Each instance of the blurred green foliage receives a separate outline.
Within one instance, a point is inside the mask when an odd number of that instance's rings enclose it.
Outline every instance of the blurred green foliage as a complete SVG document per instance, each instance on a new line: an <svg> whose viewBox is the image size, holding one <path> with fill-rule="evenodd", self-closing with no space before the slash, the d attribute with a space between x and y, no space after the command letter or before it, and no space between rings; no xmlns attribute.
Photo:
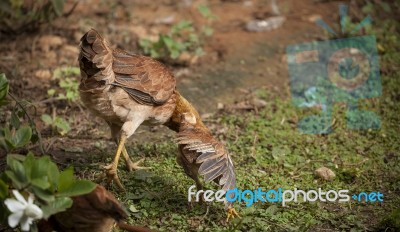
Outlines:
<svg viewBox="0 0 400 232"><path fill-rule="evenodd" d="M199 13L205 18L206 22L200 29L197 29L192 22L185 20L179 22L172 26L168 34L160 34L158 40L154 42L145 38L140 39L139 44L145 54L155 58L167 60L171 59L175 60L178 59L181 54L186 52L190 55L200 56L204 54L202 40L214 33L210 23L218 17L212 14L208 7L201 5L198 8Z"/></svg>
<svg viewBox="0 0 400 232"><path fill-rule="evenodd" d="M22 32L26 30L33 30L37 28L40 24L45 23L52 22L54 19L63 15L63 12L65 0L2 0L0 3L0 31L8 33L18 33Z"/></svg>
<svg viewBox="0 0 400 232"><path fill-rule="evenodd" d="M10 198L12 189L20 190L26 194L31 193L35 195L35 203L41 208L46 219L50 216L54 214L65 210L72 205L72 201L71 197L88 193L92 191L96 186L93 182L85 180L76 180L73 174L73 169L69 168L60 172L56 164L50 160L48 156L37 158L30 152L25 156L10 153L19 148L24 148L29 142L33 140L32 131L36 131L34 124L30 119L30 125L21 125L20 118L23 115L17 114L14 109L9 122L0 127L0 146L6 151L7 157L7 166L5 171L0 174L0 224L7 225L6 219L9 213L3 202L6 198ZM10 102L6 99L9 94L9 83L4 74L0 74L0 101L1 105L5 105ZM23 113L27 114L22 105L15 104L23 109Z"/></svg>

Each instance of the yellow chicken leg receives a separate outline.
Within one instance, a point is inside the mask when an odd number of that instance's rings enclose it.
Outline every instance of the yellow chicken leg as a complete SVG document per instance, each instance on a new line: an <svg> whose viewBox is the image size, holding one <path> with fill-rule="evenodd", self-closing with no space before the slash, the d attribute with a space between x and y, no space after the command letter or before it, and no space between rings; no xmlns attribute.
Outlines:
<svg viewBox="0 0 400 232"><path fill-rule="evenodd" d="M143 158L136 162L133 162L130 158L128 153L124 145L122 152L122 154L124 158L126 165L127 170L130 172L134 170L147 169L151 169L151 167L142 167L138 165L145 160Z"/></svg>
<svg viewBox="0 0 400 232"><path fill-rule="evenodd" d="M241 217L237 212L232 206L230 206L227 211L227 217L226 222L228 222L231 217L232 219L236 217L241 218Z"/></svg>
<svg viewBox="0 0 400 232"><path fill-rule="evenodd" d="M125 190L124 186L121 183L117 173L117 169L120 156L122 151L125 150L126 153L126 149L124 149L124 146L127 136L123 133L122 132L118 143L118 147L115 155L114 160L111 164L105 167L106 171L106 174L109 179L109 181L115 181L117 185L120 189Z"/></svg>

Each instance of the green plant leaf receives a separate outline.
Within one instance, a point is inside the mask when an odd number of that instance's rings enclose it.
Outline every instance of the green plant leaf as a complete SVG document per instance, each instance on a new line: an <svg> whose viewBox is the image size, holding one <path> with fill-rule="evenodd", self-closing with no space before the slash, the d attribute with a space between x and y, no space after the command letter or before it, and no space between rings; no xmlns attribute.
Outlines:
<svg viewBox="0 0 400 232"><path fill-rule="evenodd" d="M0 75L0 101L5 99L8 93L9 89L9 84L7 79L4 73L3 73L1 74Z"/></svg>
<svg viewBox="0 0 400 232"><path fill-rule="evenodd" d="M10 124L16 129L19 129L20 125L20 120L15 111L14 109L11 114Z"/></svg>
<svg viewBox="0 0 400 232"><path fill-rule="evenodd" d="M19 128L16 133L13 137L12 142L14 143L15 147L22 147L29 143L30 140L32 135L32 130L29 126L25 126L20 128Z"/></svg>
<svg viewBox="0 0 400 232"><path fill-rule="evenodd" d="M48 168L47 172L48 171L47 175L49 179L50 185L50 190L54 192L56 189L57 188L60 174L59 170L56 164L52 162L50 162Z"/></svg>
<svg viewBox="0 0 400 232"><path fill-rule="evenodd" d="M29 154L28 154L23 162L23 165L25 170L26 176L29 182L32 178L31 179L32 174L32 170L35 162L35 159L32 153L31 153Z"/></svg>
<svg viewBox="0 0 400 232"><path fill-rule="evenodd" d="M2 133L4 134L4 138L7 140L11 141L12 139L11 131L10 131L9 127L4 127Z"/></svg>
<svg viewBox="0 0 400 232"><path fill-rule="evenodd" d="M15 175L17 174L9 170L6 170L5 172L6 176L12 181L13 188L14 186L16 189L20 189L24 188L27 184L27 182L22 179L24 178L19 175Z"/></svg>
<svg viewBox="0 0 400 232"><path fill-rule="evenodd" d="M205 27L204 25L202 29L203 33L207 36L211 36L212 35L214 31L212 30L214 29L209 26L205 25Z"/></svg>
<svg viewBox="0 0 400 232"><path fill-rule="evenodd" d="M37 197L46 202L50 202L54 201L55 197L51 191L46 189L46 190L35 186L31 186L33 187L31 188L36 197Z"/></svg>
<svg viewBox="0 0 400 232"><path fill-rule="evenodd" d="M47 92L48 96L53 96L55 94L56 90L54 89L49 89Z"/></svg>
<svg viewBox="0 0 400 232"><path fill-rule="evenodd" d="M43 156L45 157L40 157L38 160L37 158L33 164L31 176L32 180L35 179L40 178L44 178L42 177L48 178L48 168L51 162L49 157L47 156Z"/></svg>
<svg viewBox="0 0 400 232"><path fill-rule="evenodd" d="M4 199L8 197L8 186L4 181L0 179L0 199Z"/></svg>
<svg viewBox="0 0 400 232"><path fill-rule="evenodd" d="M170 51L171 55L169 56L173 59L175 59L179 57L180 56L180 52L178 50L174 49Z"/></svg>
<svg viewBox="0 0 400 232"><path fill-rule="evenodd" d="M31 182L32 185L38 187L42 189L46 189L50 187L50 183L48 182L47 178L35 178L37 179L32 179Z"/></svg>
<svg viewBox="0 0 400 232"><path fill-rule="evenodd" d="M94 190L94 189L96 186L96 184L90 181L86 180L77 180L70 185L69 188L62 190L64 191L59 191L59 196L63 196L68 197L77 196L89 193Z"/></svg>
<svg viewBox="0 0 400 232"><path fill-rule="evenodd" d="M73 203L72 199L68 197L60 197L58 198L57 198L53 201L49 202L48 204L41 207L41 208L43 212L43 217L47 220L50 216L60 212L62 212L71 207Z"/></svg>
<svg viewBox="0 0 400 232"><path fill-rule="evenodd" d="M61 192L66 191L73 183L75 179L73 175L73 169L71 166L60 173L58 183L58 191Z"/></svg>
<svg viewBox="0 0 400 232"><path fill-rule="evenodd" d="M199 5L198 8L198 10L202 16L207 18L211 16L211 12L207 6L205 5Z"/></svg>
<svg viewBox="0 0 400 232"><path fill-rule="evenodd" d="M9 146L4 137L0 137L0 146L1 146L7 151L11 150L13 148L9 147Z"/></svg>
<svg viewBox="0 0 400 232"><path fill-rule="evenodd" d="M57 127L57 131L62 135L64 135L68 133L71 129L69 123L67 121L60 117L56 117L56 119L54 121L55 126Z"/></svg>
<svg viewBox="0 0 400 232"><path fill-rule="evenodd" d="M41 114L41 120L47 125L51 125L53 124L53 120L51 116L47 114L43 114L42 116Z"/></svg>

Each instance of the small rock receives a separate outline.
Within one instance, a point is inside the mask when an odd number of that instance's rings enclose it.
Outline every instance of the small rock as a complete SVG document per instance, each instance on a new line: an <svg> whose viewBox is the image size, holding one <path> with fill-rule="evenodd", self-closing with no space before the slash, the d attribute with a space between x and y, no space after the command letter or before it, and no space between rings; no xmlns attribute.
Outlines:
<svg viewBox="0 0 400 232"><path fill-rule="evenodd" d="M249 21L246 25L246 29L251 32L255 32L270 31L278 28L282 26L286 19L284 16L273 16L275 17L270 17L266 19L262 20L255 20Z"/></svg>
<svg viewBox="0 0 400 232"><path fill-rule="evenodd" d="M178 78L184 76L189 76L191 74L191 70L188 68L179 68L181 69L176 69L174 72L176 78Z"/></svg>
<svg viewBox="0 0 400 232"><path fill-rule="evenodd" d="M316 176L317 176L322 179L325 180L329 181L333 180L336 176L334 172L330 169L325 167L320 167L322 168L318 168L315 172Z"/></svg>
<svg viewBox="0 0 400 232"><path fill-rule="evenodd" d="M214 115L211 113L206 113L201 115L201 119L205 119L210 118Z"/></svg>
<svg viewBox="0 0 400 232"><path fill-rule="evenodd" d="M224 104L219 102L217 105L217 109L219 110L224 109Z"/></svg>
<svg viewBox="0 0 400 232"><path fill-rule="evenodd" d="M157 24L163 24L170 25L174 23L175 19L175 15L168 15L170 16L161 17L156 19L155 22Z"/></svg>
<svg viewBox="0 0 400 232"><path fill-rule="evenodd" d="M51 78L51 72L49 70L45 69L39 69L41 70L37 70L35 73L35 76L40 79L43 80L50 80Z"/></svg>
<svg viewBox="0 0 400 232"><path fill-rule="evenodd" d="M190 61L192 57L190 53L186 52L182 52L179 56L178 59L180 62L185 63L190 63Z"/></svg>
<svg viewBox="0 0 400 232"><path fill-rule="evenodd" d="M253 7L254 5L253 1L247 0L248 1L244 1L243 4L244 7Z"/></svg>
<svg viewBox="0 0 400 232"><path fill-rule="evenodd" d="M59 36L49 35L45 35L40 38L38 42L39 42L39 45L42 50L43 51L47 52L51 49L50 48L61 46L64 42L64 40L63 38Z"/></svg>
<svg viewBox="0 0 400 232"><path fill-rule="evenodd" d="M267 104L267 102L263 100L256 97L253 98L251 103L252 103L254 107L261 108L266 106Z"/></svg>
<svg viewBox="0 0 400 232"><path fill-rule="evenodd" d="M75 56L74 57L78 56L79 52L79 50L77 46L68 45L64 45L62 48L62 51L66 53L71 56Z"/></svg>
<svg viewBox="0 0 400 232"><path fill-rule="evenodd" d="M321 15L315 14L312 15L307 18L307 22L308 21L312 23L314 23L318 20L322 18Z"/></svg>

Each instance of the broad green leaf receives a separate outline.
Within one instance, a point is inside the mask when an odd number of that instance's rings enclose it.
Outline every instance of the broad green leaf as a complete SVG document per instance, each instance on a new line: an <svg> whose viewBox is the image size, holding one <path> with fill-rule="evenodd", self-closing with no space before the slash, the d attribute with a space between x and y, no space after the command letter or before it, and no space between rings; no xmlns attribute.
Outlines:
<svg viewBox="0 0 400 232"><path fill-rule="evenodd" d="M163 42L168 48L172 48L173 46L174 41L173 40L171 37L165 36L160 37L162 38Z"/></svg>
<svg viewBox="0 0 400 232"><path fill-rule="evenodd" d="M11 146L10 148L4 137L0 137L0 146L2 147L7 151L11 150Z"/></svg>
<svg viewBox="0 0 400 232"><path fill-rule="evenodd" d="M50 183L48 182L47 177L45 178L40 178L32 179L31 182L32 185L38 187L42 189L46 189L50 187Z"/></svg>
<svg viewBox="0 0 400 232"><path fill-rule="evenodd" d="M25 176L25 170L21 162L17 160L14 156L8 155L6 159L7 165L9 169L13 172L24 174L22 175Z"/></svg>
<svg viewBox="0 0 400 232"><path fill-rule="evenodd" d="M19 175L15 175L17 174L9 170L6 170L5 173L6 175L12 182L13 187L17 189L21 189L24 188L27 184L27 182Z"/></svg>
<svg viewBox="0 0 400 232"><path fill-rule="evenodd" d="M15 111L14 109L11 114L10 124L15 128L18 129L20 126L20 120Z"/></svg>
<svg viewBox="0 0 400 232"><path fill-rule="evenodd" d="M13 184L13 186L17 188L17 189L21 189L28 185L28 181L26 177L26 173L23 164L19 161L13 156L11 155L7 155L7 165L9 170L5 172L8 178L12 180Z"/></svg>
<svg viewBox="0 0 400 232"><path fill-rule="evenodd" d="M51 116L47 114L43 114L42 116L41 114L41 120L47 125L51 125L53 124L53 120Z"/></svg>
<svg viewBox="0 0 400 232"><path fill-rule="evenodd" d="M68 188L61 191L59 191L59 196L64 196L68 197L77 196L89 193L94 190L94 189L96 186L96 184L90 181L86 180L77 180Z"/></svg>
<svg viewBox="0 0 400 232"><path fill-rule="evenodd" d="M71 166L60 173L58 183L58 191L61 192L66 191L73 183L75 179L73 175L73 169Z"/></svg>
<svg viewBox="0 0 400 232"><path fill-rule="evenodd" d="M59 197L61 198L56 198L55 200L50 202L46 205L42 206L41 208L43 212L43 217L47 220L50 216L60 212L62 212L71 207L73 203L72 199L68 197Z"/></svg>
<svg viewBox="0 0 400 232"><path fill-rule="evenodd" d="M32 186L33 194L34 192L35 196L46 202L50 202L54 201L55 198L52 192L48 190L45 190L41 188L34 186Z"/></svg>
<svg viewBox="0 0 400 232"><path fill-rule="evenodd" d="M48 168L48 173L47 173L51 187L51 189L50 190L54 192L56 189L57 188L60 174L59 170L56 164L52 162L50 162Z"/></svg>
<svg viewBox="0 0 400 232"><path fill-rule="evenodd" d="M0 179L0 199L4 199L8 197L8 186L4 181Z"/></svg>
<svg viewBox="0 0 400 232"><path fill-rule="evenodd" d="M29 182L32 178L31 179L32 174L32 170L35 162L35 158L34 158L33 154L28 154L26 157L26 158L23 163L24 168L25 170L26 176Z"/></svg>
<svg viewBox="0 0 400 232"><path fill-rule="evenodd" d="M32 180L38 178L46 177L47 178L49 164L51 162L49 157L47 156L43 156L45 157L41 157L35 160L34 164L33 164L31 176Z"/></svg>
<svg viewBox="0 0 400 232"><path fill-rule="evenodd" d="M6 150L8 151L12 150L16 148L15 144L11 141L13 140L9 140L5 138L4 140L6 145Z"/></svg>
<svg viewBox="0 0 400 232"><path fill-rule="evenodd" d="M4 100L6 97L8 93L9 89L9 84L7 79L4 73L0 74L0 100Z"/></svg>
<svg viewBox="0 0 400 232"><path fill-rule="evenodd" d="M30 140L32 135L32 130L29 126L25 126L20 128L19 128L16 133L13 137L13 140L12 140L16 147L22 147L29 143Z"/></svg>
<svg viewBox="0 0 400 232"><path fill-rule="evenodd" d="M7 140L11 141L12 139L12 135L10 130L9 127L4 127L2 131L3 135L4 133L4 138Z"/></svg>

